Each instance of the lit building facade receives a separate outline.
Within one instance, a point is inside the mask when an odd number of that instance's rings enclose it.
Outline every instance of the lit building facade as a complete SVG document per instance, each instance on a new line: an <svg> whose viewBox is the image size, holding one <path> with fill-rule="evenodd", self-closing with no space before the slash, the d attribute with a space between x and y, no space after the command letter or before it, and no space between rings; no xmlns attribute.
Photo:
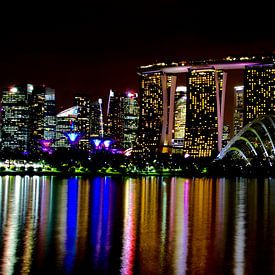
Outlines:
<svg viewBox="0 0 275 275"><path fill-rule="evenodd" d="M55 97L55 90L44 86L32 86L32 93L30 101L30 119L31 117L30 129L31 151L35 152L40 150L40 140L50 140L54 141L55 137L56 118Z"/></svg>
<svg viewBox="0 0 275 275"><path fill-rule="evenodd" d="M235 86L234 89L234 115L233 113L234 135L236 135L244 126L244 86Z"/></svg>
<svg viewBox="0 0 275 275"><path fill-rule="evenodd" d="M119 94L115 94L115 92L111 90L110 89L109 97L108 101L107 114L106 133L105 131L106 136L110 137L114 139L115 139L118 144L122 144L123 140L123 99Z"/></svg>
<svg viewBox="0 0 275 275"><path fill-rule="evenodd" d="M39 141L43 139L44 139L44 119L45 111L44 113L45 101L45 90L43 86L30 86L32 91L31 91L29 99L29 104L30 108L29 109L30 121L29 125L30 137L30 150L33 152L39 151L40 144Z"/></svg>
<svg viewBox="0 0 275 275"><path fill-rule="evenodd" d="M2 97L2 127L1 132L2 136L1 149L4 150L11 150L21 152L26 152L30 149L30 104L33 86L29 84L18 86L3 90Z"/></svg>
<svg viewBox="0 0 275 275"><path fill-rule="evenodd" d="M44 86L35 86L31 84L25 84L23 85L18 85L3 91L2 100L3 113L2 117L3 121L2 133L3 137L2 142L2 149L8 149L8 148L22 152L38 152L40 149L40 140L46 139L47 140L55 138L55 95L54 90Z"/></svg>
<svg viewBox="0 0 275 275"><path fill-rule="evenodd" d="M275 67L274 63L272 64L263 64L259 65L247 66L245 70L244 87L244 126L258 117L266 115L274 115L275 89Z"/></svg>
<svg viewBox="0 0 275 275"><path fill-rule="evenodd" d="M140 82L140 110L138 134L136 140L133 150L133 154L143 156L141 157L153 156L159 152L168 152L172 147L172 140L174 117L175 91L176 89L176 77L172 75L168 75L162 72L161 68L167 66L167 65L163 63L161 64L157 64L158 67L154 70L153 68L141 67L139 72Z"/></svg>
<svg viewBox="0 0 275 275"><path fill-rule="evenodd" d="M91 103L90 120L90 128L91 128L90 132L90 136L93 137L101 137L101 139L104 135L104 125L103 120L102 103L102 99L100 98L96 101Z"/></svg>
<svg viewBox="0 0 275 275"><path fill-rule="evenodd" d="M138 94L132 91L129 91L125 93L126 94L122 97L123 107L123 138L122 145L124 149L127 149L132 148L137 135L139 116L139 106L137 98L138 98Z"/></svg>
<svg viewBox="0 0 275 275"><path fill-rule="evenodd" d="M185 86L178 86L176 89L175 99L174 118L174 126L172 144L173 148L178 149L183 149L186 125L186 112L187 94L186 96L187 91L187 87Z"/></svg>
<svg viewBox="0 0 275 275"><path fill-rule="evenodd" d="M223 148L227 145L230 140L230 126L228 124L224 124L223 128L222 143L222 148Z"/></svg>
<svg viewBox="0 0 275 275"><path fill-rule="evenodd" d="M78 114L78 106L74 106L65 110L64 110L57 114L56 119L56 142L54 143L54 147L57 148L70 148L70 145L66 136L65 137L65 133L72 131L77 131L77 123L76 125Z"/></svg>
<svg viewBox="0 0 275 275"><path fill-rule="evenodd" d="M225 91L224 84L226 76L222 71L213 69L202 69L200 70L190 70L188 74L187 101L186 132L184 143L184 149L185 153L193 157L201 158L202 157L209 157L218 152L219 138L218 132L220 131L220 142L222 142L223 120L223 114ZM222 125L220 130L218 126L218 123ZM220 143L221 148L222 143Z"/></svg>
<svg viewBox="0 0 275 275"><path fill-rule="evenodd" d="M133 142L135 141L137 132L139 115L139 107L137 99L138 95L133 91L129 91L122 93L116 94L112 90L110 92L107 113L106 136L113 138L117 144L125 149L132 148L133 146Z"/></svg>
<svg viewBox="0 0 275 275"><path fill-rule="evenodd" d="M45 92L44 117L44 139L47 140L55 140L56 136L56 113L57 115L56 107L55 90L51 88L47 87L45 88Z"/></svg>
<svg viewBox="0 0 275 275"><path fill-rule="evenodd" d="M77 116L76 126L78 131L82 134L82 138L79 142L78 147L83 150L89 150L90 146L90 139L89 141L91 129L90 117L91 107L91 102L90 100L87 96L83 95L76 95L74 98L74 106L77 106L78 111Z"/></svg>

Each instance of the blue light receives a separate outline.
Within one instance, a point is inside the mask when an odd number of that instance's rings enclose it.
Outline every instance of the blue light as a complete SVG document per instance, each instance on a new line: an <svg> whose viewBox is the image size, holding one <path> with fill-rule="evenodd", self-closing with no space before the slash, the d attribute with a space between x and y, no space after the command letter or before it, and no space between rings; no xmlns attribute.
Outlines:
<svg viewBox="0 0 275 275"><path fill-rule="evenodd" d="M66 270L71 272L74 263L76 251L77 236L78 207L78 180L74 178L72 178L68 180L67 202L67 222L66 235L67 233L66 242L66 249L67 253L65 257L65 262Z"/></svg>
<svg viewBox="0 0 275 275"><path fill-rule="evenodd" d="M68 133L68 135L70 142L75 142L79 136L79 133L75 133L71 132L73 133Z"/></svg>
<svg viewBox="0 0 275 275"><path fill-rule="evenodd" d="M94 139L92 140L95 146L98 147L100 145L101 141L100 139Z"/></svg>

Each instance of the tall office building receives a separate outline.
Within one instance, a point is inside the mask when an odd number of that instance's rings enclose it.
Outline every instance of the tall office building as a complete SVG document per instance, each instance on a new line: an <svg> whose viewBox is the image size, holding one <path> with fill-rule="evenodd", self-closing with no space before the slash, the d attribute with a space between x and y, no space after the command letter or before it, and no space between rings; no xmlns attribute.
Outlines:
<svg viewBox="0 0 275 275"><path fill-rule="evenodd" d="M56 117L55 98L55 90L44 86L31 86L32 92L30 99L30 135L31 151L35 152L40 150L40 140L54 140L55 138Z"/></svg>
<svg viewBox="0 0 275 275"><path fill-rule="evenodd" d="M93 137L101 137L101 139L104 135L104 126L103 119L102 104L102 100L100 97L98 100L91 103L90 120L90 128L91 128L90 132L90 136Z"/></svg>
<svg viewBox="0 0 275 275"><path fill-rule="evenodd" d="M244 87L244 125L261 116L275 113L275 66L274 61L273 63L267 64L255 65L247 66L245 70Z"/></svg>
<svg viewBox="0 0 275 275"><path fill-rule="evenodd" d="M125 149L132 148L137 133L138 123L139 110L137 98L138 94L132 91L128 91L124 93L117 93L117 94L112 91L110 91L107 113L106 135L112 138L121 146Z"/></svg>
<svg viewBox="0 0 275 275"><path fill-rule="evenodd" d="M2 136L2 150L9 150L21 152L27 152L30 147L30 104L33 86L29 84L25 84L27 85L15 86L4 90L2 94L2 130L1 128Z"/></svg>
<svg viewBox="0 0 275 275"><path fill-rule="evenodd" d="M56 137L56 116L57 110L56 112L56 107L55 90L51 88L47 87L45 89L45 95L44 114L44 139L47 140L54 140Z"/></svg>
<svg viewBox="0 0 275 275"><path fill-rule="evenodd" d="M118 144L122 144L123 140L123 101L122 97L118 94L115 94L115 92L111 90L110 90L107 109L107 116L106 131L106 135L114 139Z"/></svg>
<svg viewBox="0 0 275 275"><path fill-rule="evenodd" d="M175 148L174 152L182 152L184 141L186 125L186 112L187 94L186 96L187 91L187 87L185 86L178 86L176 89L175 99L174 118L174 124L173 135L172 144L173 148Z"/></svg>
<svg viewBox="0 0 275 275"><path fill-rule="evenodd" d="M235 86L234 89L234 111L233 115L234 133L235 136L244 126L244 86Z"/></svg>
<svg viewBox="0 0 275 275"><path fill-rule="evenodd" d="M90 141L89 141L91 129L90 118L91 106L91 102L89 98L87 96L83 95L76 95L74 98L74 106L77 106L78 110L77 119L76 123L78 131L83 134L82 138L79 142L78 147L83 150L88 150L90 147Z"/></svg>
<svg viewBox="0 0 275 275"><path fill-rule="evenodd" d="M138 98L138 94L132 91L127 91L124 95L122 99L123 101L123 138L122 145L124 149L128 149L133 147L133 142L135 141L137 134L138 125L139 117L139 106L137 98Z"/></svg>
<svg viewBox="0 0 275 275"><path fill-rule="evenodd" d="M209 157L218 152L219 138L220 136L220 148L222 144L223 118L223 114L225 91L224 87L226 76L223 72L213 69L202 69L198 70L190 70L188 74L187 101L186 132L184 143L184 149L186 153L194 157ZM218 124L220 124L221 129L219 129Z"/></svg>
<svg viewBox="0 0 275 275"><path fill-rule="evenodd" d="M3 91L2 100L2 106L3 110L2 115L2 150L10 149L22 152L35 152L40 150L40 145L39 141L43 139L55 139L55 93L53 89L43 86L35 86L31 84L25 84L23 85L17 85Z"/></svg>
<svg viewBox="0 0 275 275"><path fill-rule="evenodd" d="M161 69L167 65L163 63L161 64L157 64L157 67L151 66L141 67L139 72L140 82L140 112L138 134L133 151L133 153L144 157L152 155L158 152L167 152L172 146L172 136L174 117L174 101L176 85L176 76L164 74Z"/></svg>
<svg viewBox="0 0 275 275"><path fill-rule="evenodd" d="M31 88L31 93L29 99L29 109L30 121L29 125L30 137L30 150L34 152L38 152L39 150L39 140L42 140L44 136L44 115L45 95L45 91L44 87L40 86L35 87L31 85L28 87Z"/></svg>

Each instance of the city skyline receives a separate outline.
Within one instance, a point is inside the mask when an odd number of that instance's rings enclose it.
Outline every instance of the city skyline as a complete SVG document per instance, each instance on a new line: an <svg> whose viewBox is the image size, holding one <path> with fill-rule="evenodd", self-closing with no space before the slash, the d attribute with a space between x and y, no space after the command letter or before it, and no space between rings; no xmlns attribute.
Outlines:
<svg viewBox="0 0 275 275"><path fill-rule="evenodd" d="M136 72L139 66L160 62L213 58L237 54L254 54L273 51L275 47L275 41L272 30L271 12L261 5L235 9L231 7L215 12L211 3L198 5L189 3L182 7L180 1L173 0L168 3L164 1L140 1L129 4L118 2L91 3L83 0L73 4L67 3L55 3L48 1L42 6L27 3L14 5L7 3L1 5L2 15L0 21L2 27L0 33L3 42L0 46L0 88L5 88L10 85L25 82L33 83L37 85L43 84L56 90L56 97L58 106L69 107L73 93L85 92L94 100L101 96L105 103L111 88L119 93L129 89L133 89L138 92L138 78ZM235 14L239 16L239 20L234 20Z"/></svg>

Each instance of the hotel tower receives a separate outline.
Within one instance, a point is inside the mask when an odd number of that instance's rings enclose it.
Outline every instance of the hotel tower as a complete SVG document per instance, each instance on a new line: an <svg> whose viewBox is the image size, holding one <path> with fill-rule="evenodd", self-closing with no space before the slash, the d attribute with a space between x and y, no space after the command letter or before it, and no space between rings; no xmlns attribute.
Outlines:
<svg viewBox="0 0 275 275"><path fill-rule="evenodd" d="M227 75L230 70L245 70L247 75L246 79L251 79L254 71L248 68L260 63L263 59L256 57L227 57L220 60L209 60L175 63L168 64L162 63L140 67L138 73L140 80L140 117L138 135L133 151L133 153L144 157L161 153L166 152L170 153L181 147L184 154L197 158L204 157L214 157L222 148L222 144L224 121L225 100L227 81ZM183 110L180 110L177 95L178 79L183 73L186 83L184 83L187 87L182 106ZM181 139L177 140L177 131L180 124L179 117L180 112L183 116L183 123L185 130L181 129ZM249 94L249 85L247 84L247 97L243 100L254 100ZM260 98L263 106L269 104ZM268 77L265 82L272 81ZM270 92L266 87L266 93ZM269 70L274 70L272 66ZM270 87L270 83L266 86Z"/></svg>

